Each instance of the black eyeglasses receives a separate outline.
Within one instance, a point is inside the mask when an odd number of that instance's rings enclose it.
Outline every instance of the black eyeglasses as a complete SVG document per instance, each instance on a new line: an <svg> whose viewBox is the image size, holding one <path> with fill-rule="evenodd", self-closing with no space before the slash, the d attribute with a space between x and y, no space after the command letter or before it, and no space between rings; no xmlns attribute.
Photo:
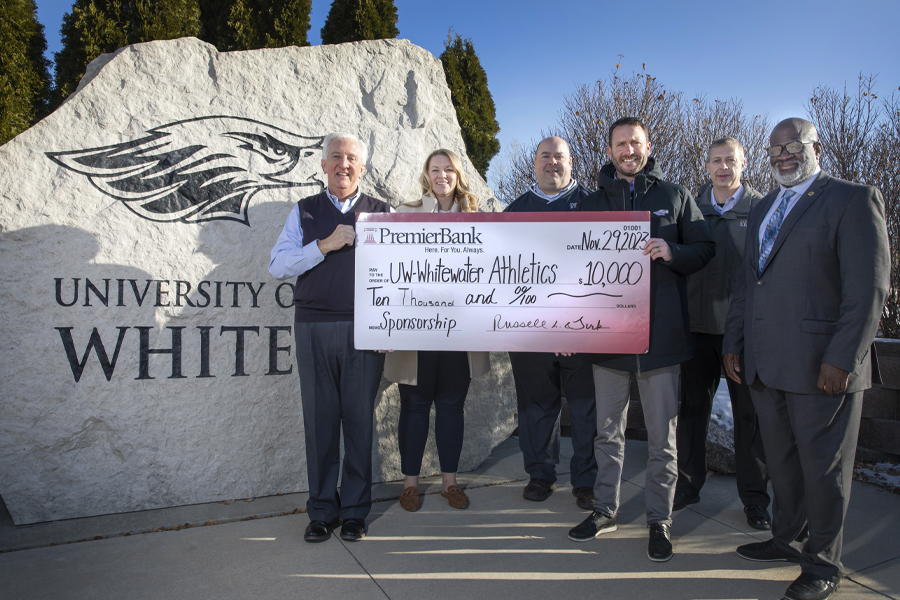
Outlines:
<svg viewBox="0 0 900 600"><path fill-rule="evenodd" d="M816 143L813 141L808 142L793 142L783 145L777 145L767 148L768 155L771 157L775 157L780 156L785 149L792 154L800 153L805 145Z"/></svg>

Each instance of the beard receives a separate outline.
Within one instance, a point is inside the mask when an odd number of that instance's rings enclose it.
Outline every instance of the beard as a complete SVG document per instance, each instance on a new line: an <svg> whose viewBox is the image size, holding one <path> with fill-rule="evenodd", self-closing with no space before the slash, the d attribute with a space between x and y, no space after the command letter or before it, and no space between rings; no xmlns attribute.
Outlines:
<svg viewBox="0 0 900 600"><path fill-rule="evenodd" d="M623 156L621 160L613 158L612 161L615 168L618 173L624 176L632 177L642 172L648 163L648 155L631 155L627 156ZM624 167L621 161L632 159L632 158L636 158L639 162L630 170Z"/></svg>
<svg viewBox="0 0 900 600"><path fill-rule="evenodd" d="M795 186L809 178L815 172L818 165L814 156L805 148L797 168L791 173L785 174L781 173L775 165L769 164L771 173L778 183L787 188Z"/></svg>

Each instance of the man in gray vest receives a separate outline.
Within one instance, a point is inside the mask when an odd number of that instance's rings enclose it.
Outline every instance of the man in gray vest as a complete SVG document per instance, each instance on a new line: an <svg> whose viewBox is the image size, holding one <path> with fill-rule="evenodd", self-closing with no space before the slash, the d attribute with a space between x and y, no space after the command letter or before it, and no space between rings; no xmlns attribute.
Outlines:
<svg viewBox="0 0 900 600"><path fill-rule="evenodd" d="M713 401L721 379L722 363L722 345L726 316L735 286L736 277L743 255L749 214L762 195L740 180L745 164L744 149L735 138L726 137L713 141L708 151L706 167L711 181L698 191L697 202L716 243L716 254L705 268L689 277L687 287L694 357L682 365L682 385L676 437L678 472L673 510L677 511L697 502L706 477L706 439ZM770 500L767 490L768 477L758 420L746 384L726 379L731 400L734 423L734 446L738 492L743 504L748 524L755 529L770 530L771 520L767 510Z"/></svg>
<svg viewBox="0 0 900 600"><path fill-rule="evenodd" d="M365 519L371 509L372 455L374 407L385 355L354 349L353 331L355 215L360 212L390 212L390 207L387 203L361 193L358 183L366 168L367 148L356 136L344 133L331 133L324 139L322 165L327 178L327 187L323 192L301 200L290 212L287 222L272 251L269 272L278 279L297 277L294 293L297 358L304 421L309 491L307 506L310 522L303 537L308 542L324 542L342 521L340 536L346 541L360 541L366 534ZM339 464L341 432L345 450L342 468ZM340 493L336 490L340 476Z"/></svg>

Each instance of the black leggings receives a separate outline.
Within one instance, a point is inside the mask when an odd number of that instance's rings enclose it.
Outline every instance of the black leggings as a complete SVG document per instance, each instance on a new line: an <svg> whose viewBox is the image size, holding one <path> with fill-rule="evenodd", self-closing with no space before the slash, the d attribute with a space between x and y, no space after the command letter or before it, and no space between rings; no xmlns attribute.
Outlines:
<svg viewBox="0 0 900 600"><path fill-rule="evenodd" d="M467 353L460 351L419 351L417 359L417 386L398 384L401 401L398 434L402 473L406 476L418 476L429 431L430 408L433 402L436 408L435 435L441 469L445 473L457 473L464 432L464 404L470 382Z"/></svg>

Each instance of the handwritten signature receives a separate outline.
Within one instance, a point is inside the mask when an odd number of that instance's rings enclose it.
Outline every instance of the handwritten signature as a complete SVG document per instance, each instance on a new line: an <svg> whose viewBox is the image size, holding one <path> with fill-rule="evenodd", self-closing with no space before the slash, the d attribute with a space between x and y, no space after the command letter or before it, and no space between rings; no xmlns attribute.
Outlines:
<svg viewBox="0 0 900 600"><path fill-rule="evenodd" d="M563 329L573 331L587 331L585 330L597 331L609 328L603 326L598 319L596 323L592 322L585 323L583 315L577 319L566 322L561 325L558 320L549 325L548 321L543 319L538 318L529 320L511 320L505 319L502 315L498 314L493 317L493 331L516 330L544 330Z"/></svg>

